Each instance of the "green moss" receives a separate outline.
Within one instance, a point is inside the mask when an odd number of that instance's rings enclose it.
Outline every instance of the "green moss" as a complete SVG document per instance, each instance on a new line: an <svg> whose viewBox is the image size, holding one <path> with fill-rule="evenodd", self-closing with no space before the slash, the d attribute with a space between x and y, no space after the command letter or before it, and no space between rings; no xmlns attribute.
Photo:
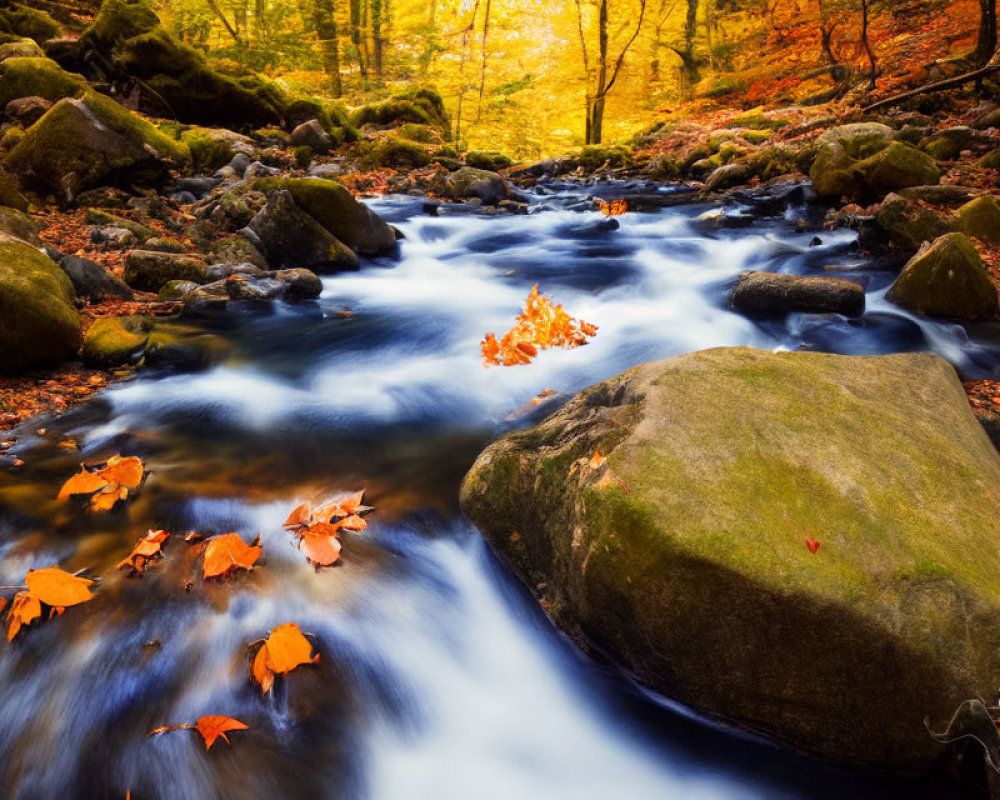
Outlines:
<svg viewBox="0 0 1000 800"><path fill-rule="evenodd" d="M45 11L22 5L16 4L8 8L0 9L0 30L10 34L29 38L39 43L55 38L59 35L60 28L57 22Z"/></svg>
<svg viewBox="0 0 1000 800"><path fill-rule="evenodd" d="M997 149L986 155L978 161L979 166L990 169L995 169L1000 170L1000 149Z"/></svg>
<svg viewBox="0 0 1000 800"><path fill-rule="evenodd" d="M376 143L363 160L363 165L367 168L417 168L427 166L431 161L431 154L429 149L422 144L395 137L389 137Z"/></svg>
<svg viewBox="0 0 1000 800"><path fill-rule="evenodd" d="M350 123L357 128L367 124L384 127L410 123L436 126L447 141L451 138L450 122L439 94L434 89L418 88L411 91L398 94L386 100L357 108L350 114Z"/></svg>
<svg viewBox="0 0 1000 800"><path fill-rule="evenodd" d="M739 132L739 137L751 144L758 145L770 140L773 136L773 131L766 129L762 130L745 130Z"/></svg>
<svg viewBox="0 0 1000 800"><path fill-rule="evenodd" d="M54 102L65 97L78 97L87 90L87 84L82 76L66 72L55 62L47 58L27 57L13 57L0 63L0 106L4 106L12 100L23 97L38 96Z"/></svg>
<svg viewBox="0 0 1000 800"><path fill-rule="evenodd" d="M188 128L180 133L179 140L189 149L193 170L201 172L213 172L229 163L233 156L232 143L211 129L196 126Z"/></svg>
<svg viewBox="0 0 1000 800"><path fill-rule="evenodd" d="M96 209L87 209L85 216L85 222L89 225L111 226L125 229L131 232L140 244L157 236L156 232L147 226L127 218Z"/></svg>
<svg viewBox="0 0 1000 800"><path fill-rule="evenodd" d="M978 239L992 245L1000 245L1000 205L993 196L985 195L971 201L959 208L955 215L955 223L958 230L972 238Z"/></svg>
<svg viewBox="0 0 1000 800"><path fill-rule="evenodd" d="M335 136L335 131L340 130L344 142L354 142L360 138L360 133L355 126L351 123L350 116L342 104L334 101L327 101L323 106L322 113L318 120L330 136Z"/></svg>
<svg viewBox="0 0 1000 800"><path fill-rule="evenodd" d="M408 123L403 125L397 130L395 135L400 138L423 144L440 144L442 140L440 133L429 126L412 123Z"/></svg>
<svg viewBox="0 0 1000 800"><path fill-rule="evenodd" d="M87 28L82 37L85 42L90 42L107 49L125 40L148 33L160 25L160 20L152 9L142 0L104 0L91 26Z"/></svg>
<svg viewBox="0 0 1000 800"><path fill-rule="evenodd" d="M4 169L0 168L0 206L9 207L22 212L28 211L29 206L27 200L21 195L19 185L15 177L6 172Z"/></svg>
<svg viewBox="0 0 1000 800"><path fill-rule="evenodd" d="M781 130L790 124L790 120L786 118L767 116L760 114L749 114L737 117L730 121L728 127L733 128L743 128L751 130L764 131L776 131Z"/></svg>
<svg viewBox="0 0 1000 800"><path fill-rule="evenodd" d="M497 171L513 165L513 161L510 157L497 151L470 151L465 154L465 161L468 166L479 169L491 171Z"/></svg>
<svg viewBox="0 0 1000 800"><path fill-rule="evenodd" d="M148 336L148 322L142 317L131 316L129 317L105 317L96 320L88 330L83 342L81 355L85 365L98 368L108 368L127 364L134 360L145 346Z"/></svg>
<svg viewBox="0 0 1000 800"><path fill-rule="evenodd" d="M313 148L307 145L294 148L293 153L297 166L301 169L307 169L311 163L313 158Z"/></svg>
<svg viewBox="0 0 1000 800"><path fill-rule="evenodd" d="M46 54L34 40L30 39L21 39L16 41L2 44L0 44L0 62L12 58L45 58Z"/></svg>
<svg viewBox="0 0 1000 800"><path fill-rule="evenodd" d="M23 211L10 207L0 206L0 234L22 240L36 247L41 247L42 243L39 237L40 228L33 218Z"/></svg>
<svg viewBox="0 0 1000 800"><path fill-rule="evenodd" d="M584 147L575 158L578 164L588 170L595 170L605 165L609 168L618 168L631 165L634 161L630 151L627 147L620 145L589 145Z"/></svg>

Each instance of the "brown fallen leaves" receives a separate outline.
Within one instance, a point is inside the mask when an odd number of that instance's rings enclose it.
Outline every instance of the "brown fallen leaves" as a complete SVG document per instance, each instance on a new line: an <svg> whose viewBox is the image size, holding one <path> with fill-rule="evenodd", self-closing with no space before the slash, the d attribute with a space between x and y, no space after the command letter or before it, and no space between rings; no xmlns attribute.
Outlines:
<svg viewBox="0 0 1000 800"><path fill-rule="evenodd" d="M320 658L319 654L312 655L312 646L295 623L287 623L272 629L267 639L260 643L251 661L250 674L251 680L261 688L262 694L266 694L271 690L276 675L284 676L301 664L319 663Z"/></svg>
<svg viewBox="0 0 1000 800"><path fill-rule="evenodd" d="M137 457L122 457L117 455L110 458L96 469L88 469L86 465L81 465L81 471L65 482L58 495L58 500L65 500L74 495L90 495L90 506L93 511L109 511L120 501L127 499L129 492L139 488L145 476L145 469L142 461Z"/></svg>
<svg viewBox="0 0 1000 800"><path fill-rule="evenodd" d="M516 316L514 326L498 341L494 334L488 333L480 343L484 366L511 366L530 363L540 350L555 347L573 348L586 344L587 338L596 335L598 327L581 320L577 321L564 310L561 304L555 304L548 298L539 294L537 284L532 287L521 313Z"/></svg>
<svg viewBox="0 0 1000 800"><path fill-rule="evenodd" d="M308 562L318 567L332 565L339 560L341 545L338 536L341 530L358 531L366 530L367 524L362 515L372 512L374 507L362 505L364 490L347 498L315 507L307 503L296 507L283 524L284 528L291 531L298 537L298 546Z"/></svg>
<svg viewBox="0 0 1000 800"><path fill-rule="evenodd" d="M201 716L194 724L182 724L170 726L163 726L150 731L149 736L180 730L196 730L202 737L208 751L218 738L230 743L226 733L237 730L249 730L248 726L242 722L231 717L219 715Z"/></svg>
<svg viewBox="0 0 1000 800"><path fill-rule="evenodd" d="M136 545L128 556L116 565L118 569L129 568L129 577L136 576L142 576L150 562L159 559L162 554L162 547L170 536L169 532L162 530L150 530Z"/></svg>
<svg viewBox="0 0 1000 800"><path fill-rule="evenodd" d="M222 579L239 570L251 571L261 556L260 536L259 535L251 545L247 545L237 533L228 533L211 539L206 549L203 566L203 578L207 580L215 578Z"/></svg>
<svg viewBox="0 0 1000 800"><path fill-rule="evenodd" d="M610 204L605 201L600 201L599 209L604 215L609 217L622 215L628 211L628 203L623 199L613 199Z"/></svg>
<svg viewBox="0 0 1000 800"><path fill-rule="evenodd" d="M14 595L7 616L7 640L11 642L20 630L42 616L43 604L50 608L50 617L62 614L67 607L74 606L92 599L93 595L90 588L94 581L68 573L56 566L35 570L30 570L25 577L26 590L19 591Z"/></svg>

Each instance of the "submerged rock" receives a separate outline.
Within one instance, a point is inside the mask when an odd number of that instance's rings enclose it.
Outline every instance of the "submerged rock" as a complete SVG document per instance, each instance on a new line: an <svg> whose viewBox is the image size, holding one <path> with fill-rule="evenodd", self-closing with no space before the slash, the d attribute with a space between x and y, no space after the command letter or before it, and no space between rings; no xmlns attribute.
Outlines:
<svg viewBox="0 0 1000 800"><path fill-rule="evenodd" d="M647 685L675 700L831 759L902 769L925 768L942 749L926 732L925 716L940 730L962 700L993 696L1000 667L1000 567L993 539L1000 499L982 488L1000 484L1000 458L976 420L953 368L927 353L859 358L809 353L775 353L734 348L705 351L638 367L584 391L536 428L506 435L482 452L461 486L462 508L557 623L579 642L609 654ZM807 537L820 543L816 553L806 546Z"/></svg>
<svg viewBox="0 0 1000 800"><path fill-rule="evenodd" d="M73 304L73 287L68 277L45 255L32 245L8 238L0 241L0 317L3 321L0 331L0 372L7 373L54 365L75 355L81 340L81 323Z"/></svg>
<svg viewBox="0 0 1000 800"><path fill-rule="evenodd" d="M983 262L972 242L963 233L952 233L941 237L923 248L907 263L887 294L886 299L919 314L961 320L989 319L996 317L998 310L997 291L985 269Z"/></svg>
<svg viewBox="0 0 1000 800"><path fill-rule="evenodd" d="M780 316L795 312L808 313L836 313L854 317L863 315L865 307L865 296L864 287L852 281L840 278L800 276L753 271L748 271L740 275L738 282L730 297L730 303L737 312L750 316Z"/></svg>

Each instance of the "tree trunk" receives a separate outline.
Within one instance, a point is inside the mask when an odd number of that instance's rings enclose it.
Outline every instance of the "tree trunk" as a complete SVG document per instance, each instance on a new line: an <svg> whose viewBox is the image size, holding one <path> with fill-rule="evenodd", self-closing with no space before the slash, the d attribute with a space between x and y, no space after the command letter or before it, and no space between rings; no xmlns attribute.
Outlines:
<svg viewBox="0 0 1000 800"><path fill-rule="evenodd" d="M380 83L383 78L383 60L384 42L382 24L383 0L371 0L372 6L372 28L374 52L374 66L377 79Z"/></svg>
<svg viewBox="0 0 1000 800"><path fill-rule="evenodd" d="M869 4L870 0L862 0L861 4L862 10L862 42L868 57L870 66L869 73L869 80L868 91L874 91L876 87L877 63L870 41L868 33L869 15Z"/></svg>
<svg viewBox="0 0 1000 800"><path fill-rule="evenodd" d="M332 96L340 97L343 92L340 71L340 56L336 17L336 9L335 0L314 0L314 20L318 38L320 43L324 70L326 74Z"/></svg>
<svg viewBox="0 0 1000 800"><path fill-rule="evenodd" d="M603 137L603 121L607 83L608 19L608 0L599 0L598 11L598 53L596 91L591 103L590 114L589 139L586 144L600 144Z"/></svg>
<svg viewBox="0 0 1000 800"><path fill-rule="evenodd" d="M975 54L976 66L982 66L989 62L997 48L998 38L996 4L996 0L980 0L980 25L977 46Z"/></svg>
<svg viewBox="0 0 1000 800"><path fill-rule="evenodd" d="M226 30L233 39L238 47L244 47L244 43L236 30L230 23L218 5L214 0L206 0L209 6L213 12L222 23Z"/></svg>
<svg viewBox="0 0 1000 800"><path fill-rule="evenodd" d="M482 40L481 71L476 119L477 125L481 118L482 108L487 70L487 40L489 28L491 5L492 0L486 0L483 28Z"/></svg>
<svg viewBox="0 0 1000 800"><path fill-rule="evenodd" d="M369 87L367 66L364 56L361 39L361 0L350 0L350 9L351 41L354 47L361 77L363 89L367 91Z"/></svg>

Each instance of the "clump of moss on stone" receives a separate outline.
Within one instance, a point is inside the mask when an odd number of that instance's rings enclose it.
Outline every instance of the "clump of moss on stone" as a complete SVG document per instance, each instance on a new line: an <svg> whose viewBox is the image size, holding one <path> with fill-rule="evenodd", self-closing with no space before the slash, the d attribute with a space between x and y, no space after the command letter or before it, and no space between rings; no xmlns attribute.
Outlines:
<svg viewBox="0 0 1000 800"><path fill-rule="evenodd" d="M201 172L212 172L227 164L233 157L231 144L223 138L218 136L210 129L194 126L180 132L179 139L189 149L193 170Z"/></svg>
<svg viewBox="0 0 1000 800"><path fill-rule="evenodd" d="M427 88L418 88L407 92L401 93L383 101L359 107L352 112L350 119L351 124L358 127L368 124L383 127L393 126L409 123L434 126L440 130L445 140L451 140L451 125L440 96L435 90Z"/></svg>
<svg viewBox="0 0 1000 800"><path fill-rule="evenodd" d="M618 168L631 165L634 161L631 152L627 147L620 145L589 145L584 147L575 158L576 162L587 170L595 170L606 166L610 168Z"/></svg>
<svg viewBox="0 0 1000 800"><path fill-rule="evenodd" d="M0 106L4 106L12 100L23 97L38 96L54 102L66 97L77 97L83 94L87 89L86 81L82 76L67 72L54 61L43 57L13 57L0 62Z"/></svg>
<svg viewBox="0 0 1000 800"><path fill-rule="evenodd" d="M497 151L469 151L465 156L466 164L474 168L492 171L497 171L513 165L513 161L510 157Z"/></svg>
<svg viewBox="0 0 1000 800"><path fill-rule="evenodd" d="M98 368L108 368L128 364L140 354L148 339L148 323L143 317L107 317L98 319L92 324L83 340L81 357L85 365Z"/></svg>
<svg viewBox="0 0 1000 800"><path fill-rule="evenodd" d="M396 137L389 137L374 145L364 159L362 164L367 168L418 168L428 166L431 161L431 154L428 148L423 144Z"/></svg>
<svg viewBox="0 0 1000 800"><path fill-rule="evenodd" d="M8 8L0 10L0 30L6 33L32 39L39 43L57 37L60 31L60 26L49 14L42 10L28 7L23 5L16 4Z"/></svg>

